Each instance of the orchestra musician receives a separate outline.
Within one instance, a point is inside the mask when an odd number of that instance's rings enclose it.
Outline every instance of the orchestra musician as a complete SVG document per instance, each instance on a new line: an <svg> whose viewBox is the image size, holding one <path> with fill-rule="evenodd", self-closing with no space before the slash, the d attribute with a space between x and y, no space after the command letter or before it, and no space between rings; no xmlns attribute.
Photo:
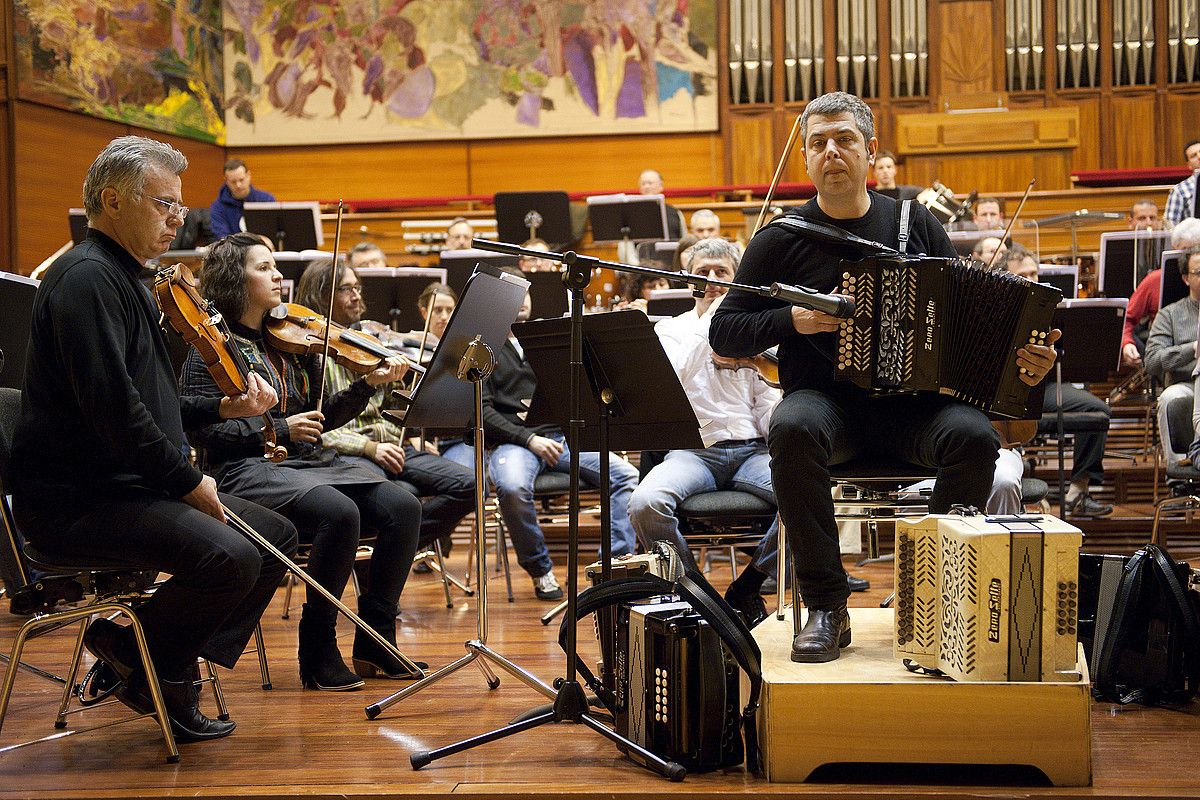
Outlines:
<svg viewBox="0 0 1200 800"><path fill-rule="evenodd" d="M1168 467L1177 465L1183 456L1171 449L1167 409L1177 397L1194 397L1193 374L1197 368L1198 309L1200 305L1200 245L1188 249L1186 262L1181 268L1181 278L1188 288L1188 296L1161 308L1151 328L1145 351L1146 371L1165 386L1158 400L1158 427Z"/></svg>
<svg viewBox="0 0 1200 800"><path fill-rule="evenodd" d="M203 427L193 437L207 452L209 466L223 489L276 510L293 521L311 544L307 570L315 580L336 597L341 595L351 573L362 529L375 529L376 539L368 570L369 585L358 599L359 617L393 644L398 601L416 550L422 508L417 498L388 479L384 470L366 458L342 455L322 442L322 433L357 418L379 388L404 376L408 363L400 357L385 359L377 368L339 392L324 398L323 409L317 408L321 377L318 354L302 355L285 352L272 337L268 313L279 305L282 280L270 251L251 235L235 234L214 244L205 256L200 290L228 322L234 341L254 371L265 377L279 395L275 420L277 440L287 448L287 459L275 464L261 458L261 433L246 422L228 421ZM353 672L346 667L336 642L336 608L310 587L299 626L299 671L305 688L340 691L363 687L362 677L414 678L396 658L361 631L356 631L353 648ZM219 390L193 348L185 363L181 389L186 397L215 397Z"/></svg>
<svg viewBox="0 0 1200 800"><path fill-rule="evenodd" d="M1186 218L1196 216L1195 202L1197 178L1196 174L1200 169L1200 140L1193 140L1186 143L1184 147L1184 153L1186 164L1192 174L1176 185L1169 191L1164 217L1167 223L1171 225L1176 225Z"/></svg>
<svg viewBox="0 0 1200 800"><path fill-rule="evenodd" d="M920 187L912 185L898 185L896 180L897 174L896 156L892 152L885 150L879 150L876 154L872 172L875 180L875 192L899 201L900 200L916 199L920 192Z"/></svg>
<svg viewBox="0 0 1200 800"><path fill-rule="evenodd" d="M474 509L475 483L473 470L434 453L414 448L410 441L404 439L404 430L381 414L388 404L388 387L380 386L371 397L362 413L345 425L322 433L322 443L345 455L365 457L375 462L393 479L400 478L418 489L420 496L428 498L422 505L419 547L429 546L436 540L444 541L443 556L448 550L450 536L461 520ZM297 288L298 303L310 308L325 307L328 303L331 279L335 285L332 320L336 323L351 329L359 327L367 312L361 293L361 283L354 268L340 262L335 272L329 259L310 263L302 275ZM331 395L349 388L355 377L346 367L331 362L325 372L326 392ZM438 333L444 333L445 324L442 320ZM427 297L435 294L426 289Z"/></svg>
<svg viewBox="0 0 1200 800"><path fill-rule="evenodd" d="M237 662L283 575L284 566L227 525L224 508L230 509L287 555L295 553L296 532L289 520L245 500L217 492L215 482L192 464L184 430L224 419L235 425L252 425L234 418L257 417L277 401L271 385L251 375L245 395L180 399L154 301L139 277L147 260L163 254L189 211L180 202L185 156L167 144L133 135L115 139L95 158L84 180L83 197L89 225L86 240L56 260L38 289L34 305L20 420L15 433L11 466L15 518L25 538L50 557L89 558L172 576L137 607L174 735L181 742L217 738L233 732L234 722L209 719L200 711L194 680L200 655L230 669ZM131 629L101 617L87 628L83 644L121 680L115 696L141 714L154 710Z"/></svg>
<svg viewBox="0 0 1200 800"><path fill-rule="evenodd" d="M1142 355L1149 332L1161 304L1162 268L1157 266L1141 280L1131 296L1127 306L1122 339L1122 364L1139 369L1143 367ZM1171 248L1175 250L1186 250L1200 243L1200 219L1188 217L1178 223L1171 231ZM1153 204L1149 200L1134 205L1131 211L1131 226L1137 217L1133 216L1140 204L1145 210L1145 203Z"/></svg>
<svg viewBox="0 0 1200 800"><path fill-rule="evenodd" d="M834 382L834 355L838 317L733 290L713 314L709 335L714 351L726 357L747 357L778 345L783 397L772 416L767 439L778 506L789 537L794 570L809 616L790 649L794 661L819 662L835 660L851 638L846 574L841 564L828 467L864 453L881 453L937 469L937 480L929 506L934 513L946 512L955 503L984 508L988 498L1000 441L984 413L946 396L930 394L877 397L849 382ZM866 175L878 147L871 110L860 98L837 91L810 101L799 123L808 174L817 188L816 198L787 214L840 227L864 239L897 247L899 210L895 201L866 190ZM857 248L817 241L770 225L757 233L749 244L737 274L736 282L759 285L782 281L828 292L840 284L840 260L862 257ZM913 203L908 251L951 258L956 254L946 234L928 210ZM1052 346L1026 346L1017 351L1016 360L1029 373L1021 379L1032 384L1043 378L1056 358ZM1062 334L1053 332L1047 338L1051 344Z"/></svg>

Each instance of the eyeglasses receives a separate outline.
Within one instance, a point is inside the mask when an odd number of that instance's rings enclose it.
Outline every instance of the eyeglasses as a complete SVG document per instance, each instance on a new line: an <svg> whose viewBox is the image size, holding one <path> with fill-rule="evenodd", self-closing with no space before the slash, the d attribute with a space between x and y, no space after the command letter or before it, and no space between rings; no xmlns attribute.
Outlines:
<svg viewBox="0 0 1200 800"><path fill-rule="evenodd" d="M355 284L356 285L341 286L337 287L336 292L344 294L357 294L361 296L362 292L361 285Z"/></svg>
<svg viewBox="0 0 1200 800"><path fill-rule="evenodd" d="M166 207L168 217L175 217L182 221L184 220L189 212L189 208L175 201L168 201L155 197L151 196L148 198L155 202Z"/></svg>

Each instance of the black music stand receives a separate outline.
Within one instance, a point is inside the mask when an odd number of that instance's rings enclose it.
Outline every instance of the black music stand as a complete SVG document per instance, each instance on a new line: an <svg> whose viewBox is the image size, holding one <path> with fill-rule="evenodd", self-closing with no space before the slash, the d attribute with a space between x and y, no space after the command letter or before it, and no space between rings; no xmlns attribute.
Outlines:
<svg viewBox="0 0 1200 800"><path fill-rule="evenodd" d="M526 192L498 192L493 195L498 239L502 241L524 242L535 236L544 240L553 251L573 242L569 197L565 191L530 191Z"/></svg>
<svg viewBox="0 0 1200 800"><path fill-rule="evenodd" d="M418 300L421 294L430 283L446 283L446 270L438 268L402 267L360 267L356 271L360 280L362 296L369 318L384 322L395 331L421 330L424 322L418 308Z"/></svg>
<svg viewBox="0 0 1200 800"><path fill-rule="evenodd" d="M325 259L333 260L333 253L316 250L306 250L304 251L278 251L273 254L276 267L283 277L283 296L284 302L295 302L295 291L301 277L309 265L316 261Z"/></svg>
<svg viewBox="0 0 1200 800"><path fill-rule="evenodd" d="M320 205L315 201L277 201L273 202L246 202L243 207L243 218L246 231L268 237L279 251L288 250L296 251L319 248L324 242L320 214Z"/></svg>
<svg viewBox="0 0 1200 800"><path fill-rule="evenodd" d="M569 312L569 295L563 284L561 273L556 270L552 271L524 272L525 279L530 281L530 293L534 319L549 319L562 317Z"/></svg>
<svg viewBox="0 0 1200 800"><path fill-rule="evenodd" d="M88 226L85 209L79 208L72 208L68 210L68 221L71 237L73 244L77 245L83 242L86 237L86 233Z"/></svg>
<svg viewBox="0 0 1200 800"><path fill-rule="evenodd" d="M475 272L477 265L486 265L497 269L507 266L518 267L518 257L477 249L466 249L462 250L444 250L440 252L439 267L446 270L446 284L458 294L463 292L469 277Z"/></svg>
<svg viewBox="0 0 1200 800"><path fill-rule="evenodd" d="M39 281L22 275L0 272L0 318L5 322L0 327L0 387L18 389L22 388L30 336L33 304Z"/></svg>
<svg viewBox="0 0 1200 800"><path fill-rule="evenodd" d="M588 214L594 242L598 244L610 244L626 241L663 240L670 239L667 223L665 200L663 195L637 195L618 194L587 197Z"/></svg>
<svg viewBox="0 0 1200 800"><path fill-rule="evenodd" d="M1187 268L1188 256L1186 251L1174 250L1167 250L1161 255L1160 291L1160 309L1189 295L1189 287L1184 283L1182 275Z"/></svg>
<svg viewBox="0 0 1200 800"><path fill-rule="evenodd" d="M1045 390L1056 392L1058 409L1056 415L1058 447L1058 473L1060 518L1066 519L1066 494L1064 429L1061 389L1063 383L1088 383L1104 381L1120 366L1121 344L1127 298L1088 298L1080 300L1065 300L1056 308L1052 325L1063 333L1056 347L1059 352L1055 367L1055 384Z"/></svg>
<svg viewBox="0 0 1200 800"><path fill-rule="evenodd" d="M1170 246L1170 231L1129 231L1107 232L1101 234L1099 259L1097 265L1097 290L1106 297L1131 297L1136 287L1149 271L1159 266L1162 252Z"/></svg>

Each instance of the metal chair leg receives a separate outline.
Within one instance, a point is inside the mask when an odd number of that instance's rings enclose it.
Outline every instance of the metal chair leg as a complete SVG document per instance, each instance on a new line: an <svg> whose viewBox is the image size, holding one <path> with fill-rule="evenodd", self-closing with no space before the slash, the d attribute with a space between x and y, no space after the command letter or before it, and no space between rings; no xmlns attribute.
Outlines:
<svg viewBox="0 0 1200 800"><path fill-rule="evenodd" d="M509 603L514 603L515 599L512 585L509 561L506 529L502 524L497 526L497 555L496 562L503 562L503 569L506 583L507 599Z"/></svg>
<svg viewBox="0 0 1200 800"><path fill-rule="evenodd" d="M261 685L263 690L272 690L272 684L261 625L261 622L255 628L256 651L258 658L261 680Z"/></svg>
<svg viewBox="0 0 1200 800"><path fill-rule="evenodd" d="M732 580L736 580L738 576L738 570L736 554L736 546L730 545L728 549L729 554Z"/></svg>
<svg viewBox="0 0 1200 800"><path fill-rule="evenodd" d="M285 582L284 608L281 618L285 620L290 619L290 612L293 589L296 582L295 576L289 572L286 577Z"/></svg>
<svg viewBox="0 0 1200 800"><path fill-rule="evenodd" d="M79 626L63 693L54 725L56 729L65 729L67 722L67 718L82 656L84 635L87 627L91 620L90 615L80 620Z"/></svg>
<svg viewBox="0 0 1200 800"><path fill-rule="evenodd" d="M440 540L434 540L433 545L433 549L437 567L443 586L446 605L448 609L453 608L453 603L450 591L450 580L445 565Z"/></svg>
<svg viewBox="0 0 1200 800"><path fill-rule="evenodd" d="M198 684L209 683L212 689L218 713L217 718L222 721L228 721L230 716L228 710L219 676L212 662L206 659L202 659L204 665L208 676L207 678L202 678L197 682Z"/></svg>

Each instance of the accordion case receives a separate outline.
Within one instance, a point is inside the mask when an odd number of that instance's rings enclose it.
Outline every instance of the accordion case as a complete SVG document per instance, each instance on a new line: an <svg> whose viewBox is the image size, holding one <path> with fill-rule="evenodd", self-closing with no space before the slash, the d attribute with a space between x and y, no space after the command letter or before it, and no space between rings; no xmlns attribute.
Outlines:
<svg viewBox="0 0 1200 800"><path fill-rule="evenodd" d="M920 519L897 521L895 573L896 597L894 656L963 681L1078 681L1077 646L1080 530L1056 518L1042 515L991 517L980 515L931 515Z"/></svg>
<svg viewBox="0 0 1200 800"><path fill-rule="evenodd" d="M844 263L839 292L856 297L854 315L841 323L837 339L836 378L883 393L930 391L951 395L996 417L1027 418L1031 387L1021 381L1014 354L1022 345L1045 343L1061 293L1052 286L1031 282L1004 271L986 270L957 259L922 257L879 257Z"/></svg>
<svg viewBox="0 0 1200 800"><path fill-rule="evenodd" d="M745 754L740 728L739 666L716 632L687 603L670 599L660 603L622 604L618 611L616 670L617 705L615 731L663 758L683 765L691 772L741 765ZM626 752L632 759L639 760L636 752Z"/></svg>

